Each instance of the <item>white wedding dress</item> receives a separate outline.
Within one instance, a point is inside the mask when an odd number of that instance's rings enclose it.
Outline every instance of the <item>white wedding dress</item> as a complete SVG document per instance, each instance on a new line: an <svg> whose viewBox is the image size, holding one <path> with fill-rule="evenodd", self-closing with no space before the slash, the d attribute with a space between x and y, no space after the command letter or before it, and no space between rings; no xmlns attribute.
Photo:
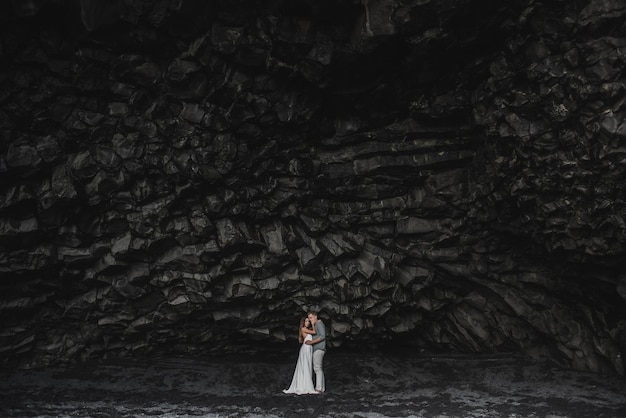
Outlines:
<svg viewBox="0 0 626 418"><path fill-rule="evenodd" d="M288 389L283 390L284 393L303 394L317 394L316 393L313 383L313 374L312 359L313 345L306 345L306 341L312 340L312 334L307 334L300 348L298 360L296 366L290 386Z"/></svg>

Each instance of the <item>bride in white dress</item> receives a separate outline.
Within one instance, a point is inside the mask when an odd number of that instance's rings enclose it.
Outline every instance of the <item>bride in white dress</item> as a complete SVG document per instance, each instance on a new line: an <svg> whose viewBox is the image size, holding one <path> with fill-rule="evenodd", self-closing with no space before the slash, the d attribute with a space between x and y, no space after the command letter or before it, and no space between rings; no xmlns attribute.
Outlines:
<svg viewBox="0 0 626 418"><path fill-rule="evenodd" d="M315 328L311 324L308 318L306 317L301 319L299 333L299 341L301 345L298 359L290 386L288 389L283 390L284 393L292 394L317 394L314 387L313 382L312 358L313 346L305 343L308 340L312 340L312 335L315 334Z"/></svg>

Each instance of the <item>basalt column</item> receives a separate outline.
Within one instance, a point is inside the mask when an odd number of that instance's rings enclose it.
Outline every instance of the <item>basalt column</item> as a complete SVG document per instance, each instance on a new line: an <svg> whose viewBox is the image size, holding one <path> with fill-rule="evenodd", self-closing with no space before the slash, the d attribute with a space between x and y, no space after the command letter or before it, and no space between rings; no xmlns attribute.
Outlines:
<svg viewBox="0 0 626 418"><path fill-rule="evenodd" d="M626 281L624 270L625 113L626 9L620 1L554 2L547 6L528 0L512 6L484 0L430 1L366 0L271 2L177 0L49 1L2 4L0 23L0 350L3 366L25 367L112 356L147 356L164 353L203 354L293 350L299 317L309 308L319 308L328 324L331 347L397 345L416 351L476 353L516 352L549 357L570 368L623 374L622 354L626 349Z"/></svg>

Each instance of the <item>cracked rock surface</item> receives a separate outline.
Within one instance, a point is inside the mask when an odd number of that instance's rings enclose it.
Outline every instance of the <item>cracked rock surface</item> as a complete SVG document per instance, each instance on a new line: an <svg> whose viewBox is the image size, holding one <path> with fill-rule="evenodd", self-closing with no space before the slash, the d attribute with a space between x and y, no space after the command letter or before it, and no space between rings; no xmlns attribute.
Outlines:
<svg viewBox="0 0 626 418"><path fill-rule="evenodd" d="M168 354L204 355L288 351L300 316L309 308L322 309L332 347L400 345L439 353L525 353L580 370L623 374L626 348L625 203L625 122L626 7L620 1L549 2L522 1L513 6L493 1L461 0L443 2L398 0L342 1L266 2L178 0L49 1L0 4L0 358L6 367L36 367L91 359Z"/></svg>

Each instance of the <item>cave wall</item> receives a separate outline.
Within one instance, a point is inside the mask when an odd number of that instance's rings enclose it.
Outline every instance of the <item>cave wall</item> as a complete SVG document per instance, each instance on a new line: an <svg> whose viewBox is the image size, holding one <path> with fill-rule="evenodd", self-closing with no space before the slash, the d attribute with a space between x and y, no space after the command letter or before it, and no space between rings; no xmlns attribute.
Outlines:
<svg viewBox="0 0 626 418"><path fill-rule="evenodd" d="M397 344L416 350L477 353L511 351L549 357L566 366L584 370L622 372L626 323L624 261L624 65L626 60L625 7L618 1L556 2L546 5L529 0L513 6L491 1L463 0L442 2L397 0L269 2L168 0L50 1L2 4L0 68L0 352L5 366L29 367L114 355L149 355L167 352L202 354L293 349L298 318L308 308L320 309L329 324L331 346Z"/></svg>

